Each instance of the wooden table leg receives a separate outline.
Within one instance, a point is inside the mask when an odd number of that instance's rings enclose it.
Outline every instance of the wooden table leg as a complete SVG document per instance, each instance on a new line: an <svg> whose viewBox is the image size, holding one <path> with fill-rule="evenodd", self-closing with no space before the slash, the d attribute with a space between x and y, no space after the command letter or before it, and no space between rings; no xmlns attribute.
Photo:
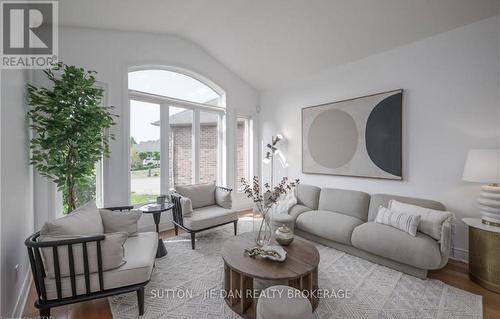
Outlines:
<svg viewBox="0 0 500 319"><path fill-rule="evenodd" d="M240 276L241 298L240 309L242 315L252 304L253 302L253 278L242 275Z"/></svg>
<svg viewBox="0 0 500 319"><path fill-rule="evenodd" d="M240 290L241 285L240 279L241 281L241 275L237 272L232 269L230 269L230 288L229 297L230 305L233 306L237 304L240 300L239 290Z"/></svg>

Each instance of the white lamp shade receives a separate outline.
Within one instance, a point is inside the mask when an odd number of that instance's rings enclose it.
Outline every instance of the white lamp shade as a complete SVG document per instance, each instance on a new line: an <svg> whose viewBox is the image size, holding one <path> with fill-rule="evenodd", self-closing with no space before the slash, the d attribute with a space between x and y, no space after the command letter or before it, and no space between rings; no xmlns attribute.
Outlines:
<svg viewBox="0 0 500 319"><path fill-rule="evenodd" d="M462 179L465 181L485 183L500 183L500 149L473 149L469 150L464 169Z"/></svg>

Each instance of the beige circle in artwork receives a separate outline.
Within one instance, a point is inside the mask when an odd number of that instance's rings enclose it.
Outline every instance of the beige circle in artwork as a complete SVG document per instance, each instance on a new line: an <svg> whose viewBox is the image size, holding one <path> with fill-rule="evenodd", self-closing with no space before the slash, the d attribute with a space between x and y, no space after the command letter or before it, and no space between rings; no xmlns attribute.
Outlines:
<svg viewBox="0 0 500 319"><path fill-rule="evenodd" d="M342 166L349 162L356 152L358 140L358 133L355 121L348 113L338 109L330 109L322 112L316 116L309 129L308 140L308 145L309 151L314 161L323 166L329 168L337 168Z"/></svg>

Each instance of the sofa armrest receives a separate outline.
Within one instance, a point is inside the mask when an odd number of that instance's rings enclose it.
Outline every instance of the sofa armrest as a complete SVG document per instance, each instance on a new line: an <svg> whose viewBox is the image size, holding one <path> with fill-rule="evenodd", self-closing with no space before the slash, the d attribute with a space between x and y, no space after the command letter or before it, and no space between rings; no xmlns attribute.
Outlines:
<svg viewBox="0 0 500 319"><path fill-rule="evenodd" d="M442 262L441 263L440 268L444 267L447 263L450 255L450 252L452 248L452 221L453 220L449 219L444 222L443 221L441 232L441 238L439 242L440 246L440 250L442 258Z"/></svg>
<svg viewBox="0 0 500 319"><path fill-rule="evenodd" d="M191 200L188 198L176 193L175 193L171 195L174 206L172 210L173 214L173 221L179 225L183 226L184 216L188 216L192 214L193 211L192 206Z"/></svg>
<svg viewBox="0 0 500 319"><path fill-rule="evenodd" d="M69 257L69 266L72 292L74 297L76 296L75 271L76 266L73 254L73 245L82 245L83 249L85 287L88 295L91 290L90 284L89 257L89 252L86 245L96 242L97 266L100 291L104 290L103 273L103 260L101 248L101 241L105 240L105 235L85 236L79 238L63 239L55 241L47 241L43 242L37 241L41 234L38 232L25 239L25 244L27 248L30 265L36 290L39 297L39 303L47 303L47 294L45 284L45 278L47 274L42 256L41 249L52 249L52 253L56 285L57 299L61 301L62 297L61 279L62 277L60 270L58 247L63 246L67 246Z"/></svg>

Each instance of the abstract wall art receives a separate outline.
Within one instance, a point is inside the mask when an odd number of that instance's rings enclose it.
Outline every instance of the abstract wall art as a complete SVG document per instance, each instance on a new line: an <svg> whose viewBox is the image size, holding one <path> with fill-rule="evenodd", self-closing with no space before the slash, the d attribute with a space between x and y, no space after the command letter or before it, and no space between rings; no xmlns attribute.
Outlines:
<svg viewBox="0 0 500 319"><path fill-rule="evenodd" d="M303 108L302 113L302 167L303 173L340 175L402 180L402 96L403 90L395 90L347 100Z"/></svg>

